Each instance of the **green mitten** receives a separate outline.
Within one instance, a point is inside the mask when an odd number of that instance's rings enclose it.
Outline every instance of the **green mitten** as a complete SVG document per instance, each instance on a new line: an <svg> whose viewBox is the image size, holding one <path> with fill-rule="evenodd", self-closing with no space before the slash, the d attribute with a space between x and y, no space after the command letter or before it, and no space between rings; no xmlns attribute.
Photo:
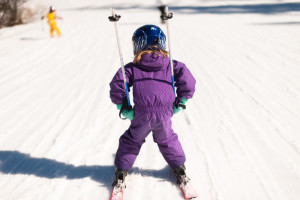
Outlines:
<svg viewBox="0 0 300 200"><path fill-rule="evenodd" d="M133 109L127 110L123 109L121 113L124 117L130 120L133 120L134 118L134 110ZM117 104L117 109L120 110L121 110L122 106L122 104Z"/></svg>
<svg viewBox="0 0 300 200"><path fill-rule="evenodd" d="M175 101L173 105L173 114L175 114L179 112L184 109L185 109L185 104L186 104L188 100L184 98L181 98L180 101L177 99Z"/></svg>

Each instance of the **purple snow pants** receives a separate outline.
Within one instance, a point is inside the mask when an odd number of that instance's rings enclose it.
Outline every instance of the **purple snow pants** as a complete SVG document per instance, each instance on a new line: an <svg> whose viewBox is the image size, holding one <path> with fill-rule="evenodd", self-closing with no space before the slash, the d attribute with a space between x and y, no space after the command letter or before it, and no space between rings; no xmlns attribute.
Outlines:
<svg viewBox="0 0 300 200"><path fill-rule="evenodd" d="M173 132L171 118L173 113L170 111L165 112L159 111L145 111L144 107L142 112L135 108L135 118L131 122L129 129L120 137L118 150L117 151L115 161L115 166L121 169L126 170L130 170L132 167L143 143L145 142L145 139L149 134L152 130L154 142L158 144L159 149L169 166L173 168L178 167L184 164L185 160L185 155L176 133Z"/></svg>

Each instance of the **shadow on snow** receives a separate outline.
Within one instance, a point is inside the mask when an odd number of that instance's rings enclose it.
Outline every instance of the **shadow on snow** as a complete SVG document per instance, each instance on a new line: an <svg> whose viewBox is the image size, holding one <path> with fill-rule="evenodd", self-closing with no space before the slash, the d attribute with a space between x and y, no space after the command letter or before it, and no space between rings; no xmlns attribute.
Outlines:
<svg viewBox="0 0 300 200"><path fill-rule="evenodd" d="M273 4L259 4L237 5L231 5L209 6L169 6L169 10L171 11L173 10L180 13L207 14L240 14L244 13L263 14L275 14L289 12L296 11L300 12L300 3L275 3Z"/></svg>
<svg viewBox="0 0 300 200"><path fill-rule="evenodd" d="M275 14L289 12L293 12L300 11L300 3L294 2L296 3L279 3L257 4L235 5L206 6L183 6L169 5L170 12L175 11L173 12L188 14L239 14L243 13L266 14ZM140 9L156 9L155 6L143 6L136 4L134 5L123 5L91 6L82 7L76 8L64 9L62 10L69 11L85 11L89 10L89 11L93 10L97 11L98 10L108 10L113 7L117 10Z"/></svg>
<svg viewBox="0 0 300 200"><path fill-rule="evenodd" d="M39 177L51 179L59 178L72 179L80 179L89 177L93 180L97 182L110 189L113 181L114 175L114 166L85 166L87 165L79 166L75 166L71 164L68 164L45 158L36 158L32 157L28 154L21 153L17 151L0 151L0 172L6 174L18 174L33 175ZM160 170L150 170L140 169L136 167L130 170L130 174L140 174L143 176L149 176L164 180L165 181L174 182L171 175L172 172L168 166Z"/></svg>
<svg viewBox="0 0 300 200"><path fill-rule="evenodd" d="M273 22L269 23L256 23L253 25L300 25L300 22L292 21L290 22L275 22L271 23Z"/></svg>

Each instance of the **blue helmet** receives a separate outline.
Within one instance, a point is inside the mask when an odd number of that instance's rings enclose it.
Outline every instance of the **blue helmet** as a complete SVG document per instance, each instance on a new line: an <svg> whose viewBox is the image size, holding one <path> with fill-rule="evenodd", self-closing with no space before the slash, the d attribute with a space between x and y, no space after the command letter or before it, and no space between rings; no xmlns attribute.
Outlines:
<svg viewBox="0 0 300 200"><path fill-rule="evenodd" d="M134 55L135 55L139 52L144 50L153 45L155 45L159 48L165 50L166 48L166 37L162 30L157 26L155 25L144 25L136 30L133 35L132 38Z"/></svg>

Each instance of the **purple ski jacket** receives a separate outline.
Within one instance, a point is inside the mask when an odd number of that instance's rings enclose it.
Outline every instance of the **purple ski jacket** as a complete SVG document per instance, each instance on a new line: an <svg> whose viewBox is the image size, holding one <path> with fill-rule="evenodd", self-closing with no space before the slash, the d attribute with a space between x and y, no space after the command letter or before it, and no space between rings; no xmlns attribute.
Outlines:
<svg viewBox="0 0 300 200"><path fill-rule="evenodd" d="M139 63L135 64L131 62L124 66L128 88L133 87L133 93L134 111L173 111L173 104L175 100L175 96L173 90L171 78L171 72L170 61L168 57L164 58L161 53L157 52L158 53L147 54L143 55ZM177 97L188 99L192 98L195 91L196 80L184 63L174 60L173 59L174 78ZM113 78L110 84L110 95L111 101L115 104L122 104L124 98L126 98L126 94L121 67Z"/></svg>

